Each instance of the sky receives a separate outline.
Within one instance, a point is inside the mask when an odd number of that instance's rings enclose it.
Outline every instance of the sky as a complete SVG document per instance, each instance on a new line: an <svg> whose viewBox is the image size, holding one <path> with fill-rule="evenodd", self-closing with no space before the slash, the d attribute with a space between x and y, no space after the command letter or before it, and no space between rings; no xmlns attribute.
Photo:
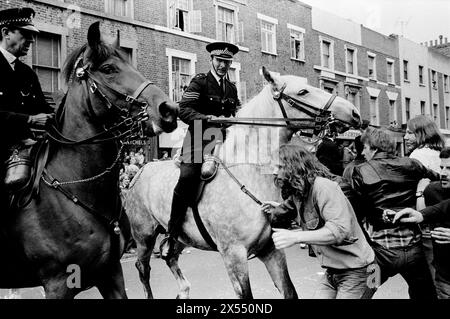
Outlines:
<svg viewBox="0 0 450 319"><path fill-rule="evenodd" d="M439 35L442 35L450 40L450 0L300 0L301 2L306 3L312 6L332 13L338 16L349 19L381 33L387 35L394 33L405 37L417 43L433 40L439 39Z"/></svg>

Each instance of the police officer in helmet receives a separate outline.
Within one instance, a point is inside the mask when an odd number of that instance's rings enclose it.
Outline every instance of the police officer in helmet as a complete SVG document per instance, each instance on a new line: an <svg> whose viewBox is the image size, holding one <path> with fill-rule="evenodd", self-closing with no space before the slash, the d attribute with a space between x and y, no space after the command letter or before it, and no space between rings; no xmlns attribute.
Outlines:
<svg viewBox="0 0 450 319"><path fill-rule="evenodd" d="M168 226L168 235L161 245L161 258L170 258L173 252L174 243L180 232L187 208L194 204L200 181L200 176L204 155L212 152L211 146L216 141L225 139L225 127L218 124L213 124L208 120L219 118L234 116L240 104L238 99L236 86L228 80L227 73L231 65L234 56L239 50L237 46L224 42L215 42L207 45L206 49L210 54L211 69L207 74L201 73L196 75L191 81L180 102L180 119L189 126L183 145L181 156L180 175L179 180L174 190L170 220ZM203 134L207 130L207 134Z"/></svg>
<svg viewBox="0 0 450 319"><path fill-rule="evenodd" d="M31 45L34 41L32 37L40 31L33 24L34 10L30 8L13 8L0 11L0 210L5 209L6 196L7 192L3 183L6 171L5 162L11 155L11 149L17 145L34 143L32 129L44 130L53 118L53 110L46 101L36 74L30 67L18 59L22 56L26 56Z"/></svg>

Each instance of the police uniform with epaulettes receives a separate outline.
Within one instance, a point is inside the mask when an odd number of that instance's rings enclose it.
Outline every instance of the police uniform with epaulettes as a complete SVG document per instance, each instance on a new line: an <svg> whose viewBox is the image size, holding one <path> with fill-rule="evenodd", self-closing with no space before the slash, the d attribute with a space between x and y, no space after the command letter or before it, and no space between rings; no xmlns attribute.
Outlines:
<svg viewBox="0 0 450 319"><path fill-rule="evenodd" d="M169 236L162 242L161 257L166 258L173 253L173 247L185 217L187 207L193 205L198 189L204 156L213 151L216 142L225 140L226 135L225 126L207 121L212 117L230 117L235 115L240 105L235 85L227 79L227 75L222 73L228 70L234 55L239 51L238 47L232 44L223 42L215 42L207 45L206 49L211 55L211 70L206 74L202 73L198 74L192 79L179 104L180 108L179 116L182 121L189 125L187 134L184 140L181 154L180 175L178 182L174 190L171 213L168 229ZM218 131L206 131L210 128L216 128Z"/></svg>

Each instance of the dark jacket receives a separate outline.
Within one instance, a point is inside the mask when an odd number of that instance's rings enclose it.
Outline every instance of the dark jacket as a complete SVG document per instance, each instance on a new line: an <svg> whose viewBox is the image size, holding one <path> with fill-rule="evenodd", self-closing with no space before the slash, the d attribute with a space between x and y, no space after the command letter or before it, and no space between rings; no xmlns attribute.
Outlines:
<svg viewBox="0 0 450 319"><path fill-rule="evenodd" d="M15 70L13 70L6 59L0 51L0 166L7 159L8 153L8 149L22 140L33 136L27 123L29 115L33 115L41 113L53 113L53 109L47 104L36 74L29 66L19 61L15 62ZM0 168L0 172L4 169Z"/></svg>
<svg viewBox="0 0 450 319"><path fill-rule="evenodd" d="M450 228L450 189L442 188L441 183L439 182L433 182L426 187L424 193L426 208L421 211L424 217L425 222L431 222L432 228L441 227ZM433 263L437 272L447 280L450 281L450 244L439 244L433 241Z"/></svg>
<svg viewBox="0 0 450 319"><path fill-rule="evenodd" d="M202 152L205 146L214 141L214 136L206 138L202 138L206 129L213 126L205 121L207 115L222 116L228 117L234 116L240 103L238 99L236 86L225 78L224 82L225 92L223 92L210 70L207 74L197 74L191 81L180 102L180 112L179 116L182 121L189 125L188 133L184 140L182 154L185 162L192 158L188 156L195 151L203 159ZM222 134L225 135L225 130L222 130ZM194 127L196 127L194 135Z"/></svg>
<svg viewBox="0 0 450 319"><path fill-rule="evenodd" d="M355 167L353 174L353 187L365 204L365 210L368 221L374 226L374 230L393 228L398 227L391 223L387 223L383 221L382 214L384 209L389 209L397 211L407 207L415 207L416 203L416 191L418 182L423 178L428 178L432 180L439 180L439 175L433 171L426 168L417 160L406 157L402 157L388 156L387 153L381 152L375 154L371 160Z"/></svg>

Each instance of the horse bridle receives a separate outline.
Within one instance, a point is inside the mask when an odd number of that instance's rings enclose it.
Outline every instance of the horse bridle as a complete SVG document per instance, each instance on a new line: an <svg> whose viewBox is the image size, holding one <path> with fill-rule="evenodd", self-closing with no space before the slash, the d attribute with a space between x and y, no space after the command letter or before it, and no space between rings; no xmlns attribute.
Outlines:
<svg viewBox="0 0 450 319"><path fill-rule="evenodd" d="M147 108L149 107L148 103L137 100L142 93L149 85L154 84L150 81L146 80L130 95L121 92L112 87L108 84L98 80L89 70L90 64L87 64L81 67L76 68L82 61L82 57L79 57L74 65L76 69L75 74L77 78L83 80L89 86L88 90L93 94L98 94L105 103L109 111L114 107L120 116L121 121L108 128L105 127L104 131L89 138L83 140L75 141L66 137L53 125L53 133L57 133L58 137L49 132L46 133L52 140L60 144L69 145L94 144L120 140L125 137L130 138L134 137L137 131L143 136L142 122L148 120ZM62 182L51 176L44 167L41 177L45 184L58 190L74 203L82 207L88 212L97 217L102 219L108 224L113 227L113 231L116 235L120 234L119 221L122 215L123 208L117 218L110 219L104 216L95 209L82 201L70 191L67 190L62 186L94 181L111 172L120 160L123 147L123 142L114 161L114 162L102 172L92 177L77 180ZM99 86L105 87L110 91L123 98L129 107L122 108L111 102L107 95L103 93ZM132 106L136 104L142 109L136 115L132 115ZM88 104L89 112L95 115L88 98ZM127 131L121 131L124 126ZM105 137L112 134L112 137ZM118 134L115 134L117 130Z"/></svg>
<svg viewBox="0 0 450 319"><path fill-rule="evenodd" d="M99 80L89 71L90 63L80 67L76 67L83 61L81 56L75 63L76 70L75 74L78 79L82 80L89 86L88 90L93 94L98 94L105 103L108 110L115 109L119 115L121 121L107 128L105 126L103 132L82 140L76 141L66 137L53 125L47 134L51 139L60 144L69 145L96 144L121 139L125 137L131 138L137 135L143 138L143 133L142 122L148 120L148 116L147 109L149 106L147 102L139 101L138 99L142 93L149 85L154 83L146 79L131 95L119 91L108 84ZM119 96L129 105L126 108L122 108L113 103L103 91L99 87L105 87L110 91ZM135 115L132 114L132 105L136 105L140 107L140 111ZM88 107L91 114L96 115L91 104L88 99ZM54 132L58 136L53 136ZM115 134L117 131L118 135Z"/></svg>
<svg viewBox="0 0 450 319"><path fill-rule="evenodd" d="M273 92L273 99L277 101L287 125L288 128L299 129L304 129L306 128L313 129L313 134L318 135L325 125L334 120L331 112L329 109L337 96L337 95L333 93L323 108L319 108L302 99L294 98L284 93L286 86L286 82L280 89ZM311 122L312 124L308 125L302 124L296 125L291 123L290 119L288 117L282 101L283 99L292 107L306 114L312 118L308 119L292 119L295 121ZM299 93L306 91L306 89L302 89Z"/></svg>

